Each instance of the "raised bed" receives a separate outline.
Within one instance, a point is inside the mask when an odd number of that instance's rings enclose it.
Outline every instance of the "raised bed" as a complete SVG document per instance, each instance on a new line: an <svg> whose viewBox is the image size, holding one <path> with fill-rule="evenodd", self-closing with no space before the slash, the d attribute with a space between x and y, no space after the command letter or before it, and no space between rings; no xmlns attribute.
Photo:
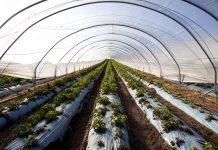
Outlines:
<svg viewBox="0 0 218 150"><path fill-rule="evenodd" d="M123 114L122 106L121 105L120 100L116 92L117 90L115 75L112 70L111 64L109 61L105 74L105 76L102 82L100 95L97 99L97 103L94 112L94 116L92 122L92 126L89 132L88 139L88 144L86 149L88 150L99 149L103 148L104 149L129 149L128 136L128 134L126 128L126 124L127 116Z"/></svg>
<svg viewBox="0 0 218 150"><path fill-rule="evenodd" d="M82 106L82 100L89 91L94 85L94 81L98 78L102 71L105 65L105 63L100 66L94 70L83 77L82 77L69 88L65 89L53 98L48 104L44 105L28 118L24 123L19 125L13 129L9 129L17 133L17 137L13 141L8 144L5 149L21 149L33 147L41 148L45 148L49 143L53 142L59 138L61 139L67 128L72 117L81 110ZM71 95L67 95L71 93Z"/></svg>
<svg viewBox="0 0 218 150"><path fill-rule="evenodd" d="M155 96L156 92L154 88L150 91L146 91L141 84L139 80L137 80L130 75L125 71L121 69L122 67L116 65L116 69L120 71L121 73L122 78L128 88L129 91L132 96L135 100L137 104L140 108L145 113L147 117L150 121L161 134L163 138L168 144L177 149L192 149L192 148L203 149L208 145L211 143L206 142L199 134L194 131L186 124L181 120L171 113L167 108L168 107L163 106ZM162 119L167 116L168 118ZM167 114L165 115L162 114Z"/></svg>

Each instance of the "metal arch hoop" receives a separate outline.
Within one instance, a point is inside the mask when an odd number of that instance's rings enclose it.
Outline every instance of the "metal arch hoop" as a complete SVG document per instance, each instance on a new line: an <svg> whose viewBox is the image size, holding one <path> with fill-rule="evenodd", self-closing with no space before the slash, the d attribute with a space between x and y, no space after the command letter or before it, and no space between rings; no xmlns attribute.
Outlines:
<svg viewBox="0 0 218 150"><path fill-rule="evenodd" d="M129 28L134 29L147 35L151 37L160 43L160 44L167 52L171 57L175 63L178 69L178 71L179 77L181 77L180 71L180 67L179 67L178 63L171 53L169 49L162 43L162 41L150 33L147 32L139 28L133 27L129 25L121 24L98 24L100 25L95 25L84 28L69 34L66 36L57 41L47 52L38 63L36 67L35 68L35 79L36 77L36 70L39 65L49 52L59 43L65 39L71 36L72 35L87 29L93 28L101 26L108 26L106 25L112 26L110 25L125 27ZM180 78L178 78L180 79L182 78ZM180 81L182 80L178 80Z"/></svg>
<svg viewBox="0 0 218 150"><path fill-rule="evenodd" d="M138 4L129 2L115 1L98 1L96 2L92 2L84 4L79 4L81 5L74 6L60 10L45 17L44 17L31 25L22 32L10 45L2 55L0 58L0 61L7 52L13 45L25 32L36 24L49 17L64 11L81 6L89 5L89 4L106 3L123 3L137 6L149 9L161 14L173 20L179 24L181 26L188 32L203 51L210 62L214 70L215 76L215 86L214 88L217 95L217 88L216 86L217 82L217 72L216 67L213 62L210 58L206 51L205 51L203 47L197 39L187 27L174 18L157 10L147 7L143 5ZM179 72L179 79L181 83L181 75ZM179 71L180 73L180 68Z"/></svg>
<svg viewBox="0 0 218 150"><path fill-rule="evenodd" d="M22 32L6 50L2 55L0 58L0 61L5 54L13 45L22 35L32 27L38 23L54 15L67 10L78 7L92 4L103 3L121 3L133 5L138 6L140 7L149 9L161 14L173 20L182 26L188 31L185 26L175 19L170 16L159 11L145 6L143 5L138 4L129 2L115 1L96 1L98 2L93 2L82 4L76 6L72 6L58 11L51 14L47 16L42 18L36 22L31 25ZM180 68L177 62L174 57L173 57L171 53L170 54L171 56L175 62L178 68L179 72L179 79L181 83L181 73Z"/></svg>
<svg viewBox="0 0 218 150"><path fill-rule="evenodd" d="M56 64L55 71L55 78L57 75L56 76L57 73L57 65L59 64ZM74 54L72 58L80 52L79 50L76 54ZM135 55L137 59L141 60L140 59L137 55ZM142 57L143 57L140 53L138 54ZM44 66L43 66L41 70L42 70ZM41 72L40 70L39 75ZM131 49L130 52L132 52ZM129 45L128 44L128 46L129 46ZM134 53L133 54L134 56Z"/></svg>
<svg viewBox="0 0 218 150"><path fill-rule="evenodd" d="M18 15L26 10L31 8L35 6L44 2L49 1L47 0L43 0L36 2L26 7L25 7L17 12L15 13L7 19L0 25L0 29L4 27L9 21Z"/></svg>
<svg viewBox="0 0 218 150"><path fill-rule="evenodd" d="M95 41L84 46L71 57L67 64L66 69L67 71L67 68L72 59L83 49L86 48L86 47L98 42L106 41L110 42L108 41L121 43L128 46L134 50L138 52L138 50L130 45L128 43L117 40L112 40L108 39L106 40L101 40Z"/></svg>
<svg viewBox="0 0 218 150"><path fill-rule="evenodd" d="M76 62L80 62L79 61L81 58L82 57L89 52L91 52L89 51L95 48L97 49L94 50L98 50L104 48L112 49L110 48L115 49L119 49L125 52L122 48L114 46L108 46L110 45L106 46L102 46L98 47L100 45L94 46L90 48L81 55L80 56L76 61ZM96 47L97 47L98 48L96 48Z"/></svg>
<svg viewBox="0 0 218 150"><path fill-rule="evenodd" d="M104 35L111 35L109 34L113 35L117 35L127 37L131 39L136 41L144 46L146 50L147 49L148 50L157 62L159 66L160 70L160 77L162 77L162 68L160 63L158 59L154 54L151 49L142 42L139 40L137 40L137 39L130 36L124 34L112 33L104 33L106 34L101 34L93 36L92 36L81 41L68 50L59 60L60 61L58 61L56 66L60 63L63 58L77 46L82 43L86 41L95 37L101 36Z"/></svg>
<svg viewBox="0 0 218 150"><path fill-rule="evenodd" d="M120 49L120 51L126 52L125 50L122 49L127 49L129 48L124 48L116 46L112 46L108 45L107 46L103 46L97 47L100 45L95 45L97 46L94 46L90 48L86 51L78 58L76 62L77 62L81 59L79 58L87 53L85 52L89 52L91 49L95 48L99 49L100 48L109 48ZM128 52L129 52L128 50L127 53ZM69 62L71 62L70 60ZM108 44L109 44L109 43L108 42ZM81 50L82 50L82 49L81 48ZM130 53L128 53L128 54L129 54ZM71 58L71 60L72 60L72 59Z"/></svg>
<svg viewBox="0 0 218 150"><path fill-rule="evenodd" d="M205 9L190 1L186 0L180 0L182 1L196 7L201 10L208 14L210 16L218 22L218 18L210 12Z"/></svg>
<svg viewBox="0 0 218 150"><path fill-rule="evenodd" d="M130 59L133 60L135 59L131 59L132 55L128 53L130 51L123 51L122 48L113 46L108 46L110 47L114 47L114 50L119 51L119 52L128 56L129 56ZM69 62L66 67L66 76L68 73L68 68L70 61ZM98 46L99 45L95 46L94 46L89 49L92 49ZM75 65L74 67L74 72L75 70ZM104 47L105 47L105 46L104 45Z"/></svg>

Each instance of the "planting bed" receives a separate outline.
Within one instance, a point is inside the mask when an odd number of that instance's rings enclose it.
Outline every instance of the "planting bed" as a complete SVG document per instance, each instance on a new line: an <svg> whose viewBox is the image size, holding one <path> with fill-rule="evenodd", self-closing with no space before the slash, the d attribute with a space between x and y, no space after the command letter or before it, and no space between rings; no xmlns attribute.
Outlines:
<svg viewBox="0 0 218 150"><path fill-rule="evenodd" d="M96 150L100 149L109 150L142 150L146 149L151 150L161 149L166 150L174 149L181 150L216 150L218 147L218 118L217 111L213 110L217 107L214 103L211 97L207 95L203 100L209 101L203 107L202 97L198 97L199 93L195 91L181 87L176 84L155 76L138 71L113 60L107 60L85 69L36 86L22 91L22 96L1 102L0 109L0 149L12 150L31 149L62 150L60 149L73 150L77 149L82 150Z"/></svg>
<svg viewBox="0 0 218 150"><path fill-rule="evenodd" d="M139 107L146 113L147 117L156 128L162 135L162 136L167 143L173 147L179 149L190 149L192 148L203 149L208 145L213 145L209 142L206 142L203 138L194 131L186 124L176 116L169 111L166 106L163 105L159 99L160 98L157 94L155 89L151 88L144 88L141 81L137 80L131 75L126 72L127 68L126 69L123 65L119 66L116 62L115 64L117 68L121 74L124 80L125 78L125 83L129 88L129 92L130 92L132 96L136 101Z"/></svg>
<svg viewBox="0 0 218 150"><path fill-rule="evenodd" d="M123 115L123 110L121 105L120 100L116 92L117 88L115 76L114 72L112 70L111 62L109 62L107 66L104 78L101 87L100 95L97 97L97 101L96 106L94 110L94 115L91 128L88 137L88 144L86 149L88 150L99 149L101 148L106 149L129 149L128 136L128 134L126 128L126 123L127 117L124 113Z"/></svg>
<svg viewBox="0 0 218 150"><path fill-rule="evenodd" d="M23 119L21 123L8 129L7 131L3 132L0 136L5 138L1 138L1 146L6 146L5 150L6 149L22 149L28 147L32 147L44 148L50 143L63 136L72 118L82 107L82 100L89 91L94 85L94 81L98 78L106 64L104 63L86 75L82 77L77 81L73 83L70 87L65 89L61 92L60 92L55 96L47 103L39 108L32 114L24 119Z"/></svg>
<svg viewBox="0 0 218 150"><path fill-rule="evenodd" d="M19 78L6 75L0 75L0 98L1 96L1 91L6 90L4 89L10 88L17 87L25 84L31 81L27 79L23 79Z"/></svg>
<svg viewBox="0 0 218 150"><path fill-rule="evenodd" d="M124 111L128 118L127 123L127 129L129 136L130 145L132 149L142 150L147 149L155 150L156 149L168 150L170 148L166 142L162 139L161 135L155 128L146 117L144 113L140 109L130 94L126 86L120 77L116 73L116 77L118 82L118 93L121 100L122 106L123 104Z"/></svg>
<svg viewBox="0 0 218 150"><path fill-rule="evenodd" d="M80 76L82 76L86 74L90 71L96 66L92 67L84 70L77 74L73 74L66 77L53 83L49 83L43 86L41 86L33 91L29 91L29 94L28 94L24 97L16 99L11 100L1 104L0 107L0 129L2 129L9 126L12 122L26 114L30 112L44 103L59 92L73 84L74 82L78 80Z"/></svg>
<svg viewBox="0 0 218 150"><path fill-rule="evenodd" d="M88 95L84 98L83 102L83 107L80 113L77 113L73 118L70 124L70 126L66 134L62 140L58 140L47 147L46 146L46 150L64 150L62 149L70 150L81 149L79 150L86 149L87 144L87 140L90 126L91 126L91 124L93 113L93 108L95 104L95 100L99 92L100 87L102 79L104 75L104 72L96 82L95 80L95 85L90 91Z"/></svg>

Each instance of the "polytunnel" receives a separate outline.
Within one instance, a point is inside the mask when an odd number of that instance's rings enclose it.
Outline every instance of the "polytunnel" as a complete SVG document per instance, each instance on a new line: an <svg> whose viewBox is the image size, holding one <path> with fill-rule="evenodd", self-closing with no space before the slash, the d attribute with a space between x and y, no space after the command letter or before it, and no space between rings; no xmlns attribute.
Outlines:
<svg viewBox="0 0 218 150"><path fill-rule="evenodd" d="M214 0L27 0L11 0L0 2L0 126L0 149L99 149L182 149L187 150L204 149L209 150L218 148L218 88L217 84L218 64L218 1Z"/></svg>

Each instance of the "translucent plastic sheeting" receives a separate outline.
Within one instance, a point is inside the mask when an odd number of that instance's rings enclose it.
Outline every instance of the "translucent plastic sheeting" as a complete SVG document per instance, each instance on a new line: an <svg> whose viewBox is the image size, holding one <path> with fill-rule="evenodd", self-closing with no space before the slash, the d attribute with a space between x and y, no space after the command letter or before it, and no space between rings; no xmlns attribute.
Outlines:
<svg viewBox="0 0 218 150"><path fill-rule="evenodd" d="M97 0L52 0L42 1L30 0L27 2L23 0L19 1L12 0L9 2L0 2L0 11L2 15L0 19L0 69L1 73L27 78L42 78L63 75L87 66L94 64L107 58L114 59L128 65L158 76L173 80L177 80L187 82L216 82L217 70L218 41L217 36L218 32L217 11L218 2L209 0L142 0L138 1L126 0L115 0L111 1Z"/></svg>

